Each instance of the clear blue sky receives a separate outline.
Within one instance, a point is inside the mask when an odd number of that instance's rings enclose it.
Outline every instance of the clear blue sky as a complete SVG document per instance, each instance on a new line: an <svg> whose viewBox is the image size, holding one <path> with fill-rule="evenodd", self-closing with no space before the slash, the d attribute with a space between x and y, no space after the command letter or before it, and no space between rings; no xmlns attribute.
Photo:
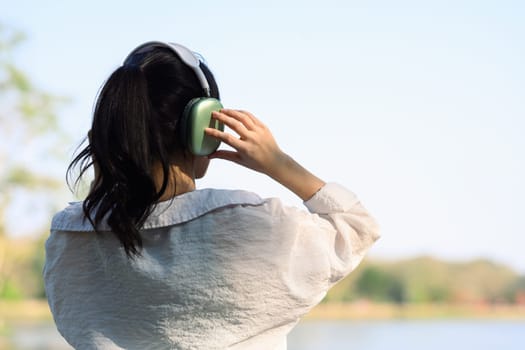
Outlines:
<svg viewBox="0 0 525 350"><path fill-rule="evenodd" d="M100 85L134 46L151 39L180 42L203 54L217 77L225 106L250 110L270 126L282 148L325 180L340 182L356 192L382 225L383 237L373 249L372 256L392 258L429 253L442 258L462 260L484 256L506 263L525 273L525 184L525 20L525 4L520 1L260 1L258 6L246 1L99 1L79 2L22 0L2 5L0 21L26 32L29 39L17 53L18 62L42 88L73 98L72 104L59 113L73 140L80 140L89 126L93 101ZM199 187L239 187L255 191L264 196L279 196L292 205L301 205L291 194L265 177L217 160ZM63 146L69 158L74 144Z"/></svg>

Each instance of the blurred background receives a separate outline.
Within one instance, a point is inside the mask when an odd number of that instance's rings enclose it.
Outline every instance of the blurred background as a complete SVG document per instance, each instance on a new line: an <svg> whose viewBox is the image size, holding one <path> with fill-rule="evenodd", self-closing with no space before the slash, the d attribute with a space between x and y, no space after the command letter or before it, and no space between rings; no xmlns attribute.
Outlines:
<svg viewBox="0 0 525 350"><path fill-rule="evenodd" d="M64 182L67 165L89 129L93 104L101 84L134 47L148 40L176 41L202 54L217 77L224 106L249 110L270 126L281 148L323 179L338 182L354 190L381 225L383 235L357 270L331 290L324 301L289 335L289 349L438 349L447 348L522 349L525 344L525 200L525 101L525 3L516 0L484 1L335 1L207 1L191 2L151 0L147 2L94 1L79 3L53 0L44 2L23 0L0 3L0 349L68 349L55 329L45 299L41 275L51 215L71 201L82 200L82 190L73 194ZM301 202L269 178L223 161L213 161L208 176L199 182L198 187L243 188L267 197L280 197L289 205L302 206Z"/></svg>

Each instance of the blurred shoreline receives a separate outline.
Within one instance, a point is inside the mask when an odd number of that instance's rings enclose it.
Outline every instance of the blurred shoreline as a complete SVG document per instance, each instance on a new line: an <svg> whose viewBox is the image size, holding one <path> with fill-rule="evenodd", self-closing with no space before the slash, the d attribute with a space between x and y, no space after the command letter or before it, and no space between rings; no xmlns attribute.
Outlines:
<svg viewBox="0 0 525 350"><path fill-rule="evenodd" d="M332 302L319 304L305 316L305 320L380 320L403 319L468 319L511 320L525 321L525 305L507 304L488 304L484 303L468 304L415 303L402 304L388 303L378 303L366 301L357 301L346 303L338 303ZM5 330L20 324L36 324L54 322L46 300L38 299L31 300L7 301L0 301L0 335Z"/></svg>
<svg viewBox="0 0 525 350"><path fill-rule="evenodd" d="M469 319L508 320L520 320L525 321L525 305L507 304L488 304L484 303L470 304L421 303L409 303L405 304L385 303L378 303L366 301L360 301L348 303L323 303L314 308L305 318L309 320L378 320L405 319Z"/></svg>
<svg viewBox="0 0 525 350"><path fill-rule="evenodd" d="M525 306L517 304L455 304L421 303L400 304L390 303L378 303L361 300L347 303L326 302L318 305L302 319L302 324L314 324L333 321L341 322L350 321L394 322L394 324L406 321L443 321L447 322L461 320L469 321L508 322L525 323ZM0 301L0 349L26 349L30 348L49 349L71 349L60 336L56 329L46 299L32 299L30 300ZM31 341L39 347L22 345L22 340L26 342ZM43 342L49 345L44 346Z"/></svg>

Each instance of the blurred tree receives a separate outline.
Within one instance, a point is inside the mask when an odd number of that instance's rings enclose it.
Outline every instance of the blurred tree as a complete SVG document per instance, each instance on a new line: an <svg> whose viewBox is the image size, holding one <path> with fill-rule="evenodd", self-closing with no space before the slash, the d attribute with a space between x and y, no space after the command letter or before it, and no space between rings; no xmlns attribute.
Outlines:
<svg viewBox="0 0 525 350"><path fill-rule="evenodd" d="M522 305L525 305L525 276L521 276L518 278L509 285L505 291L503 298L504 301L515 303Z"/></svg>
<svg viewBox="0 0 525 350"><path fill-rule="evenodd" d="M14 52L26 38L21 32L7 28L0 23L0 189L0 296L16 296L24 293L20 290L26 286L15 285L13 275L26 272L20 271L23 267L31 268L25 262L37 253L13 243L7 232L7 213L16 197L24 194L29 198L34 198L35 193L52 193L61 188L61 181L42 170L47 162L55 160L59 157L59 145L64 143L65 134L60 131L56 110L59 105L67 101L65 98L55 96L38 89L15 63ZM37 258L34 263L43 264ZM38 165L31 160L38 159Z"/></svg>
<svg viewBox="0 0 525 350"><path fill-rule="evenodd" d="M506 266L482 259L464 262L448 262L425 256L405 260L387 261L376 261L366 260L352 273L333 287L327 294L323 301L324 303L339 302L350 302L355 300L364 299L381 302L408 303L512 303L525 305L525 276L521 276Z"/></svg>
<svg viewBox="0 0 525 350"><path fill-rule="evenodd" d="M390 301L397 303L402 303L406 301L404 284L399 278L379 267L373 266L368 266L356 281L356 289L360 297L382 302Z"/></svg>

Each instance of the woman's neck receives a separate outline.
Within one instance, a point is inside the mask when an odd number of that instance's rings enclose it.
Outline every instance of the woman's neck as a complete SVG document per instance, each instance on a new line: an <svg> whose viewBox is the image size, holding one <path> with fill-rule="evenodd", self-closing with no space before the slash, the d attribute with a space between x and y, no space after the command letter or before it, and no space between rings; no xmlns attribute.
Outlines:
<svg viewBox="0 0 525 350"><path fill-rule="evenodd" d="M196 190L195 182L193 174L192 174L185 169L175 164L170 166L169 171L168 182L165 191L159 199L159 201L163 201L168 200L178 195ZM155 172L155 184L158 192L161 189L163 180L163 174L162 167L158 166Z"/></svg>

